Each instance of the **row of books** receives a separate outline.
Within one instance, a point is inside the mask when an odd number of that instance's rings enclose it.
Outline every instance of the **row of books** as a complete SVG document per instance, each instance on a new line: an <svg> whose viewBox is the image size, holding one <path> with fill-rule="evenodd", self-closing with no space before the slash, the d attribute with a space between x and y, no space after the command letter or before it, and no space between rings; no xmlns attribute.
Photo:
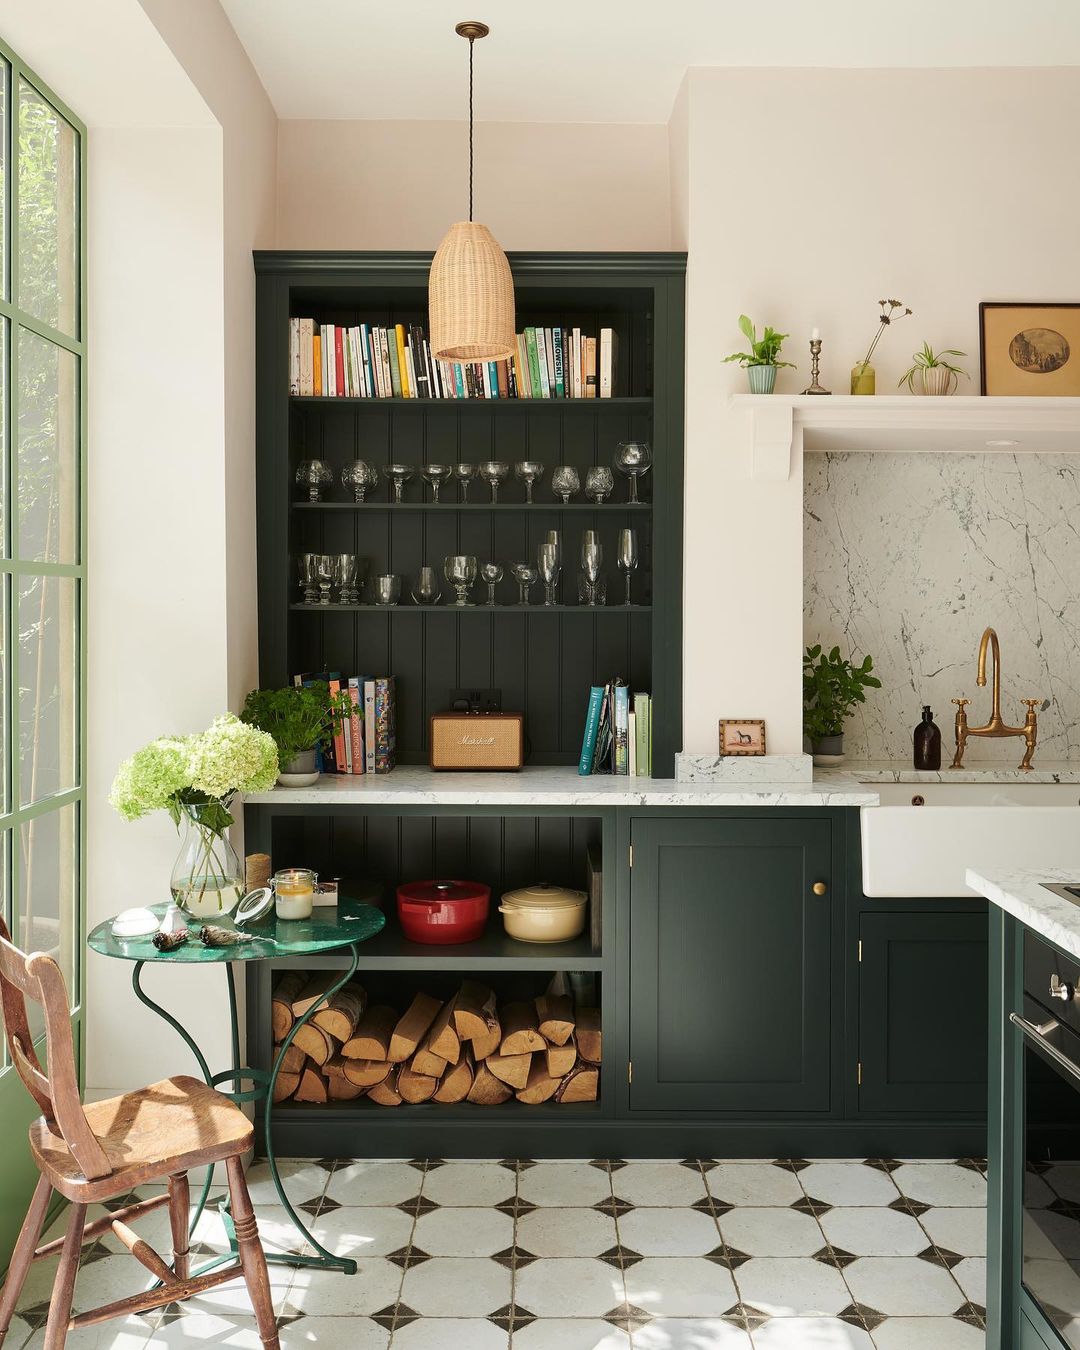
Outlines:
<svg viewBox="0 0 1080 1350"><path fill-rule="evenodd" d="M616 678L606 685L591 687L578 770L581 775L608 773L623 776L651 776L652 758L652 720L651 695L644 693L632 693L621 679Z"/></svg>
<svg viewBox="0 0 1080 1350"><path fill-rule="evenodd" d="M349 717L337 721L331 743L319 752L319 770L324 773L339 774L389 773L396 765L396 703L394 677L359 676L343 677L338 671L294 675L294 684L302 686L320 682L327 684L333 697L346 692L353 708Z"/></svg>
<svg viewBox="0 0 1080 1350"><path fill-rule="evenodd" d="M509 360L485 362L455 362L434 358L422 326L320 325L310 318L291 318L290 323L290 393L296 396L427 399L519 399L612 398L614 391L619 335L611 328L601 328L599 338L585 334L577 327L527 327L516 336L516 350Z"/></svg>

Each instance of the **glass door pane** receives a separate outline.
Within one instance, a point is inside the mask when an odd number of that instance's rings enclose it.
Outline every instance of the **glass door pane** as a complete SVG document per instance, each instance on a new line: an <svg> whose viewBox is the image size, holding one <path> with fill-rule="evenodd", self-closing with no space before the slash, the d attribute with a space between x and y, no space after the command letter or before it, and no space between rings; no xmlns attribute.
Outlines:
<svg viewBox="0 0 1080 1350"><path fill-rule="evenodd" d="M79 816L77 803L36 816L23 824L20 833L20 886L15 941L26 952L46 952L58 962L67 986L69 1006L77 1004L76 936L78 932L79 860ZM40 1009L28 999L31 1029L35 1037L43 1031Z"/></svg>
<svg viewBox="0 0 1080 1350"><path fill-rule="evenodd" d="M73 563L79 562L79 360L72 353L24 328L18 332L18 442L16 459L18 504L18 556L21 561Z"/></svg>
<svg viewBox="0 0 1080 1350"><path fill-rule="evenodd" d="M79 582L72 578L49 576L20 576L18 580L19 680L18 709L20 805L27 806L78 785L78 705L80 685L78 655Z"/></svg>
<svg viewBox="0 0 1080 1350"><path fill-rule="evenodd" d="M72 336L77 336L79 283L78 176L78 133L27 81L20 79L18 87L18 284L16 302L19 307L50 326Z"/></svg>

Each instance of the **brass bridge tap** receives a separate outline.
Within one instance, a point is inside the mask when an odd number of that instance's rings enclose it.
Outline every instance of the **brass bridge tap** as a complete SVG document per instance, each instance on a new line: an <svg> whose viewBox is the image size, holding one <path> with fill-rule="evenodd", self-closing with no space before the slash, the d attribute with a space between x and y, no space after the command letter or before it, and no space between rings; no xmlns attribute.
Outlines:
<svg viewBox="0 0 1080 1350"><path fill-rule="evenodd" d="M986 661L988 646L991 652L993 664L992 709L990 719L984 726L969 727L966 711L967 698L955 698L951 701L957 705L955 723L956 749L951 768L961 769L968 736L995 738L1022 736L1025 740L1026 748L1019 770L1030 771L1037 738L1037 715L1035 710L1041 699L1023 699L1027 712L1023 726L1011 727L1003 721L1000 709L1001 658L998 636L993 628L988 627L983 633L979 647L977 683L981 688L986 686Z"/></svg>

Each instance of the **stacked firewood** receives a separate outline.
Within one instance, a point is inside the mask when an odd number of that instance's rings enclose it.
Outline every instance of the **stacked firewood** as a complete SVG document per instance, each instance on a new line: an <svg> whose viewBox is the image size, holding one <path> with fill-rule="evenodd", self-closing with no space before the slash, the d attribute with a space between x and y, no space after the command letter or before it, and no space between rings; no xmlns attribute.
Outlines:
<svg viewBox="0 0 1080 1350"><path fill-rule="evenodd" d="M294 1022L315 1005L318 1011L295 1033L276 1082L274 1101L325 1102L363 1097L383 1106L422 1103L500 1105L513 1097L524 1104L592 1102L598 1099L602 1041L599 1009L577 1006L562 976L555 976L545 993L531 1001L498 1002L492 989L469 979L445 1002L420 991L403 1014L388 1005L369 1004L364 988L352 981L327 1000L327 991L338 977L331 971L308 975L290 971L280 979L271 996L275 1057Z"/></svg>

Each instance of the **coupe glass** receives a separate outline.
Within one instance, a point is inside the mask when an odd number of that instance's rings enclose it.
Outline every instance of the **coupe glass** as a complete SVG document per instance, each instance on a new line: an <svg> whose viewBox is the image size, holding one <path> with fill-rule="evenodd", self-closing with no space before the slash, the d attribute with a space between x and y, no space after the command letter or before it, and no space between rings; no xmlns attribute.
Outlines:
<svg viewBox="0 0 1080 1350"><path fill-rule="evenodd" d="M441 599L441 590L435 567L425 565L420 568L415 585L411 592L412 598L417 605L437 605Z"/></svg>
<svg viewBox="0 0 1080 1350"><path fill-rule="evenodd" d="M648 442L633 442L618 443L614 458L614 465L619 471L630 479L629 502L635 504L639 502L637 487L637 479L649 470L653 462L652 453Z"/></svg>
<svg viewBox="0 0 1080 1350"><path fill-rule="evenodd" d="M442 483L448 481L454 474L453 466L445 464L425 464L421 470L421 477L431 485L433 502L437 504L440 500L440 490Z"/></svg>
<svg viewBox="0 0 1080 1350"><path fill-rule="evenodd" d="M336 579L337 573L335 556L319 554L315 556L315 572L319 590L319 605L330 605L331 586Z"/></svg>
<svg viewBox="0 0 1080 1350"><path fill-rule="evenodd" d="M636 533L633 529L625 528L619 531L617 558L618 569L625 574L625 603L628 608L631 604L631 583L632 573L639 567L639 557Z"/></svg>
<svg viewBox="0 0 1080 1350"><path fill-rule="evenodd" d="M404 486L414 475L415 470L412 466L401 464L383 465L382 474L391 482L393 489L393 502L401 504L404 499Z"/></svg>
<svg viewBox="0 0 1080 1350"><path fill-rule="evenodd" d="M296 471L295 480L297 484L306 488L309 502L318 502L322 500L322 491L333 482L333 474L328 464L321 459L305 459L300 462Z"/></svg>
<svg viewBox="0 0 1080 1350"><path fill-rule="evenodd" d="M375 487L378 481L378 475L372 466L362 459L357 459L343 469L341 477L342 484L346 491L351 491L355 502L365 502L367 491Z"/></svg>
<svg viewBox="0 0 1080 1350"><path fill-rule="evenodd" d="M486 604L494 607L496 603L495 594L497 585L502 579L504 575L504 569L501 563L490 561L481 565L480 574L488 589L488 598Z"/></svg>
<svg viewBox="0 0 1080 1350"><path fill-rule="evenodd" d="M388 607L397 605L400 599L401 587L401 576L393 574L384 574L373 577L372 586L375 604L380 607Z"/></svg>
<svg viewBox="0 0 1080 1350"><path fill-rule="evenodd" d="M358 583L362 581L360 561L355 555L341 554L335 555L335 579L340 589L339 598L341 604L352 605L359 603L359 588Z"/></svg>
<svg viewBox="0 0 1080 1350"><path fill-rule="evenodd" d="M536 567L524 562L512 564L511 572L519 585L519 603L523 606L528 606L530 602L529 597L529 590L538 578L538 571Z"/></svg>
<svg viewBox="0 0 1080 1350"><path fill-rule="evenodd" d="M561 564L558 546L552 543L542 543L538 549L538 568L540 577L544 583L545 593L544 605L550 607L557 604L556 595L556 587L558 583L561 571Z"/></svg>
<svg viewBox="0 0 1080 1350"><path fill-rule="evenodd" d="M471 463L459 463L454 466L454 476L458 481L460 492L460 499L462 503L467 503L469 485L476 473L476 465Z"/></svg>
<svg viewBox="0 0 1080 1350"><path fill-rule="evenodd" d="M580 491L580 478L577 470L571 466L561 465L552 472L551 483L552 491L556 496L560 496L564 504L569 504L572 495Z"/></svg>
<svg viewBox="0 0 1080 1350"><path fill-rule="evenodd" d="M583 540L581 552L581 564L587 585L587 603L591 606L595 606L597 602L597 584L603 560L603 547L594 539L587 538ZM595 533L590 530L587 535Z"/></svg>
<svg viewBox="0 0 1080 1350"><path fill-rule="evenodd" d="M585 486L585 495L597 505L602 504L606 498L612 493L614 485L614 479L612 470L605 466L591 466L587 472Z"/></svg>
<svg viewBox="0 0 1080 1350"><path fill-rule="evenodd" d="M526 504L533 504L533 484L541 479L546 468L542 463L534 461L522 461L515 464L515 474L517 478L525 483Z"/></svg>
<svg viewBox="0 0 1080 1350"><path fill-rule="evenodd" d="M497 503L500 484L508 478L510 470L508 462L491 461L479 465L479 476L490 485L492 503Z"/></svg>
<svg viewBox="0 0 1080 1350"><path fill-rule="evenodd" d="M308 604L315 604L318 600L318 584L316 564L317 555L310 553L305 553L298 556L297 565L300 585L302 589L303 603Z"/></svg>
<svg viewBox="0 0 1080 1350"><path fill-rule="evenodd" d="M477 558L471 555L450 555L444 558L444 577L455 589L455 599L453 603L456 607L469 607L472 603L468 598L468 591L475 582L477 574Z"/></svg>

